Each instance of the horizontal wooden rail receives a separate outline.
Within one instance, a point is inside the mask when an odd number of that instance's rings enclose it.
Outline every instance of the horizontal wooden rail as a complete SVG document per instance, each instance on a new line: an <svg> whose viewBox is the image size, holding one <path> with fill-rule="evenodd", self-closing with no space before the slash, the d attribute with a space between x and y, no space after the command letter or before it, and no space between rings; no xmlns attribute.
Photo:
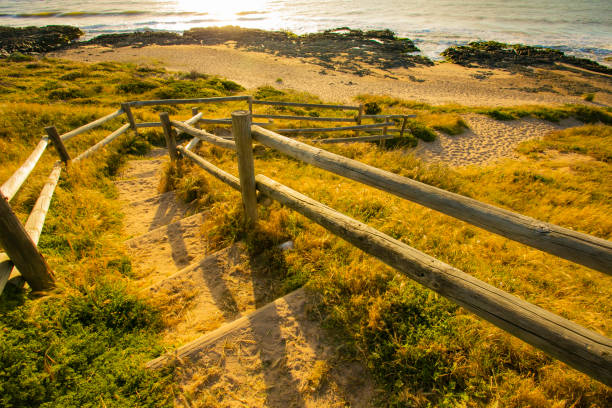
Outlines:
<svg viewBox="0 0 612 408"><path fill-rule="evenodd" d="M377 230L336 211L264 176L256 175L256 187L263 193L305 216L367 253L379 259L417 282L449 299L498 327L582 372L587 374L607 385L612 387L612 340L494 287L419 251Z"/></svg>
<svg viewBox="0 0 612 408"><path fill-rule="evenodd" d="M212 119L204 118L197 121L201 123L212 124L227 124L231 126L232 122L231 118L217 119ZM257 122L256 122L252 124L255 124L261 126L268 126L272 124L273 123Z"/></svg>
<svg viewBox="0 0 612 408"><path fill-rule="evenodd" d="M299 103L293 102L271 101L267 101L253 100L252 103L254 105L258 104L259 105L282 106L302 107L311 108L321 108L343 110L357 110L361 109L357 106L337 105L323 104L319 104Z"/></svg>
<svg viewBox="0 0 612 408"><path fill-rule="evenodd" d="M416 118L417 115L412 115L414 114L408 115L403 115L399 114L387 115L380 114L378 115L362 115L361 117L365 119L395 119L412 118Z"/></svg>
<svg viewBox="0 0 612 408"><path fill-rule="evenodd" d="M505 237L608 274L612 275L612 243L606 240L547 223L460 195L376 168L297 141L257 126L252 126L252 133L255 140L290 156L342 176L388 192L464 221Z"/></svg>
<svg viewBox="0 0 612 408"><path fill-rule="evenodd" d="M136 127L139 128L147 128L162 127L162 126L161 122L143 122L139 123L136 123ZM201 118L203 113L199 113L196 115L184 122L191 125L198 122Z"/></svg>
<svg viewBox="0 0 612 408"><path fill-rule="evenodd" d="M284 129L280 129L276 130L277 132L288 133L310 133L327 132L340 131L359 130L376 129L381 128L387 126L393 126L396 124L392 122L386 122L384 123L363 125L347 126L338 127L330 128L306 128Z"/></svg>
<svg viewBox="0 0 612 408"><path fill-rule="evenodd" d="M18 170L14 172L12 176L0 187L0 191L10 202L32 171L38 162L45 150L49 142L47 137L43 137L29 156Z"/></svg>
<svg viewBox="0 0 612 408"><path fill-rule="evenodd" d="M376 135L355 137L339 138L333 138L321 139L311 140L314 142L326 144L345 143L368 142L377 141L396 138L397 136L385 134L386 135Z"/></svg>
<svg viewBox="0 0 612 408"><path fill-rule="evenodd" d="M181 146L177 146L177 150L179 150L184 156L189 158L197 165L218 179L227 184L233 188L239 191L241 190L240 186L240 182L238 178L230 174L215 166L201 157L194 153L190 151L185 147Z"/></svg>
<svg viewBox="0 0 612 408"><path fill-rule="evenodd" d="M197 137L204 141L206 141L217 146L227 148L235 151L236 147L235 142L221 138L217 136L202 130L193 127L182 122L172 120L170 121L171 125L184 132L192 136Z"/></svg>
<svg viewBox="0 0 612 408"><path fill-rule="evenodd" d="M90 130L95 128L119 116L125 112L121 109L116 111L101 118L61 135L61 140L65 142L73 137Z"/></svg>
<svg viewBox="0 0 612 408"><path fill-rule="evenodd" d="M253 114L252 117L255 118L282 119L280 120L292 120L313 121L336 122L356 122L356 118L345 118L323 117L297 116L277 115Z"/></svg>
<svg viewBox="0 0 612 408"><path fill-rule="evenodd" d="M205 98L183 99L169 99L157 100L135 101L129 102L130 106L138 107L156 105L166 105L189 104L212 103L235 101L248 100L249 96L229 96L227 97L215 97Z"/></svg>
<svg viewBox="0 0 612 408"><path fill-rule="evenodd" d="M60 178L62 167L58 161L54 166L46 182L43 187L39 196L25 224L24 228L36 246L38 244L46 216L48 212L53 194Z"/></svg>
<svg viewBox="0 0 612 408"><path fill-rule="evenodd" d="M106 145L125 132L130 129L130 124L128 123L122 126L100 141L82 153L72 161L77 162L88 157L96 151L102 147Z"/></svg>
<svg viewBox="0 0 612 408"><path fill-rule="evenodd" d="M136 123L136 128L147 128L162 127L161 122L143 122L139 123Z"/></svg>

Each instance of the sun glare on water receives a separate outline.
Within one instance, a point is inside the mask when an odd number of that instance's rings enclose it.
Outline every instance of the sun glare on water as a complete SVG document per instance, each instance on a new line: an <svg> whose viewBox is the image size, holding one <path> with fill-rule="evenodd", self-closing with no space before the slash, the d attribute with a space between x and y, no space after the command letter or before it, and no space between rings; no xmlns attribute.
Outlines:
<svg viewBox="0 0 612 408"><path fill-rule="evenodd" d="M206 13L212 16L225 18L236 15L240 13L247 15L250 13L264 12L267 0L208 0L204 1L200 0L176 0L176 8L181 11L189 12Z"/></svg>

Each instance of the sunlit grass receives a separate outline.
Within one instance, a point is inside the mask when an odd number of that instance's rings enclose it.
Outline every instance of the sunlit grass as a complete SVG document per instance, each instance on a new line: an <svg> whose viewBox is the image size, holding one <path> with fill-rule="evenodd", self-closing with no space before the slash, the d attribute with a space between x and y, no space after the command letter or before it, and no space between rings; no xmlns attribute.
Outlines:
<svg viewBox="0 0 612 408"><path fill-rule="evenodd" d="M612 405L611 390L554 360L406 278L294 212L275 203L260 203L260 226L253 232L244 229L239 193L186 162L167 169L164 189L174 189L181 198L209 212L202 230L214 250L241 239L249 249L269 258L272 272L281 274L277 296L304 285L312 296L311 313L337 338L341 349L366 364L386 396L381 406L606 407ZM59 290L45 301L31 301L21 291L0 300L3 369L4 406L68 405L169 406L172 393L166 374L146 374L139 365L160 351L156 310L132 293L130 260L122 246L120 210L112 180L125 155L145 152L146 141L164 145L160 130L146 130L138 140L129 132L82 164L72 166L59 183L39 245L58 277ZM256 149L256 172L266 175L495 286L608 336L612 335L612 278L500 237L431 210L283 156L269 149ZM327 146L328 150L389 171L550 222L608 239L612 239L611 127L596 124L553 133L541 140L523 143L518 150L522 157L490 166L454 169L422 162L404 148L394 149L373 143ZM28 155L50 124L62 133L115 110L121 101L155 98L163 91L178 95L236 94L240 88L216 78L116 63L85 64L43 59L8 63L0 66L4 79L0 85L3 101L0 105L0 180L6 180ZM574 107L465 108L457 105L433 106L383 97L366 96L360 100L380 103L385 113L418 114L415 127L455 134L463 128L461 113L478 112L510 119L531 116L554 120L569 116L607 121L609 110ZM25 220L56 157L51 145L29 181L12 203L20 217ZM69 153L77 154L118 127L125 119L119 117L103 127L68 141ZM159 112L166 111L177 120L191 117L191 106L164 106L133 109L138 121L157 121ZM235 153L203 144L199 154L237 176ZM264 98L316 103L322 101L309 94L267 88L256 90ZM347 115L339 111L255 106L258 113L334 116ZM246 107L245 102L200 105L204 117L221 118ZM292 238L296 249L281 253L275 245ZM276 122L274 126L298 126L298 122ZM217 132L228 126L209 126L205 128ZM319 374L313 372L310 381L315 385ZM299 126L323 126L319 121Z"/></svg>

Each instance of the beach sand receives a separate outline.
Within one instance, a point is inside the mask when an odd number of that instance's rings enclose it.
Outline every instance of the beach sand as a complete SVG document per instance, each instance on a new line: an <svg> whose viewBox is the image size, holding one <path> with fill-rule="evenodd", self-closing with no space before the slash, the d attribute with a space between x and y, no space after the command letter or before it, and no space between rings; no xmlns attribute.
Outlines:
<svg viewBox="0 0 612 408"><path fill-rule="evenodd" d="M288 88L316 94L326 101L349 103L359 94L384 95L434 104L455 103L472 106L504 106L539 103L544 104L585 103L580 95L595 88L606 90L597 93L597 102L612 106L612 79L604 75L590 74L586 77L570 71L535 70L534 76L527 76L502 70L468 68L448 63L439 63L432 67L399 68L387 71L371 68L375 75L361 77L357 75L328 71L320 66L301 59L280 57L264 53L241 51L228 46L175 45L169 46L152 45L138 48L128 47L114 48L87 46L50 54L57 57L89 62L108 61L119 61L143 64L160 64L171 70L194 71L221 76L239 83L249 89L264 85L272 85L278 88ZM275 82L280 78L282 83Z"/></svg>
<svg viewBox="0 0 612 408"><path fill-rule="evenodd" d="M528 104L553 104L579 103L595 106L612 106L612 80L609 76L572 69L535 69L521 73L497 69L468 68L451 63L439 63L431 67L402 68L384 71L370 67L372 75L364 76L328 71L311 61L295 58L280 57L265 53L237 50L230 45L216 46L180 45L165 46L151 45L143 47L127 47L115 48L87 46L49 54L49 56L87 62L114 61L163 66L170 70L193 71L221 76L239 83L249 89L265 85L308 92L317 95L326 102L354 103L356 95L365 94L382 95L434 104L456 103L469 106L512 106ZM452 166L487 163L499 158L512 156L516 145L525 140L541 137L552 130L580 124L574 120L558 125L533 119L502 122L478 115L466 115L470 129L460 136L447 136L443 134L433 143L419 143L414 153L427 160L440 161ZM584 101L582 94L594 92L595 104Z"/></svg>

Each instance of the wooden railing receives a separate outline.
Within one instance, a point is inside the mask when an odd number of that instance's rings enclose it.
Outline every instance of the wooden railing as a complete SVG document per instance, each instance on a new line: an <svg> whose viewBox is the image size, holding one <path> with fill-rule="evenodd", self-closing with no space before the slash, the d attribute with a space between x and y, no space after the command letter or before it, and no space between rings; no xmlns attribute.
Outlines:
<svg viewBox="0 0 612 408"><path fill-rule="evenodd" d="M307 163L418 203L503 236L608 274L612 273L612 242L543 222L375 168L303 143L267 129L251 124L251 116L247 110L232 113L234 143L169 118L167 114L160 115L165 130L167 143L174 144L173 128L194 136L186 146L168 146L169 150L177 151L176 161L184 157L241 193L246 218L249 224L257 223L257 209L256 190L303 215L414 280L460 305L496 326L607 385L612 385L612 340L479 280L379 231L334 210L261 174L255 175L253 155L253 141ZM193 152L198 140L237 151L239 177L229 174Z"/></svg>
<svg viewBox="0 0 612 408"><path fill-rule="evenodd" d="M51 173L41 192L40 196L24 226L18 228L21 224L10 207L9 203L24 183L42 156L50 141L53 144L63 165L85 159L130 129L138 135L138 129L163 127L163 122L137 122L131 108L159 105L201 104L231 102L247 102L251 116L270 119L336 122L355 122L357 126L316 129L318 133L348 130L355 130L357 137L359 130L373 130L384 129L395 124L390 122L366 125L360 125L363 119L403 119L402 134L407 119L415 115L363 115L363 106L355 106L320 104L311 104L276 101L258 101L249 96L229 96L208 98L135 101L122 103L120 109L75 129L60 135L53 126L46 128L47 136L43 137L30 155L22 165L0 188L0 192L4 201L0 203L0 219L10 220L10 223L0 225L0 243L7 253L0 253L0 294L2 292L16 265L22 276L34 291L41 292L51 289L54 285L53 274L38 250L37 246L53 193L61 175L62 167L59 162L55 164ZM94 145L74 158L71 158L64 144L74 137L94 129L124 114L127 122ZM358 111L358 115L351 117L323 117L253 114L253 105L300 107ZM187 133L197 134L199 139L221 146L235 149L235 142L211 134L193 127L200 123L232 125L232 119L205 118L195 109L193 117L184 122L172 121L172 126ZM374 141L397 137L384 134L362 137L321 139L320 142L329 143ZM286 129L287 133L310 132L314 129ZM267 126L271 124L261 122L256 125Z"/></svg>
<svg viewBox="0 0 612 408"><path fill-rule="evenodd" d="M55 282L53 274L37 247L54 191L59 181L62 170L62 161L65 165L70 161L70 157L63 143L78 135L93 129L121 115L125 112L121 109L60 136L53 126L46 128L47 136L43 137L30 155L21 166L0 188L0 244L7 253L0 253L0 292L1 294L15 267L19 270L19 274L30 286L34 292L44 292L54 288ZM20 189L41 158L50 140L53 143L61 160L55 163L51 172L24 226L13 211L9 203ZM74 159L74 162L81 160L108 143L127 130L130 127L125 125ZM19 280L19 275L15 274L17 279Z"/></svg>
<svg viewBox="0 0 612 408"><path fill-rule="evenodd" d="M500 328L575 368L608 385L612 385L612 340L498 289L423 253L387 235L305 196L262 175L256 175L253 154L253 141L315 166L420 204L505 237L607 274L612 274L612 242L537 220L428 185L329 152L285 136L278 132L291 133L294 129L272 131L252 123L252 118L337 122L355 121L357 125L332 128L319 128L317 132L356 130L355 138L319 139L313 141L344 141L383 140L390 137L384 129L395 124L394 119L403 119L401 129L395 129L403 135L409 115L364 115L362 106L307 104L285 102L257 101L248 96L126 102L121 109L61 136L52 127L47 128L48 138L43 138L22 166L1 187L3 198L0 202L0 242L9 255L0 254L0 278L9 275L14 263L35 292L53 288L53 275L36 246L54 189L60 176L62 164L56 164L25 226L20 223L8 204L42 156L49 139L53 142L61 159L67 164L70 160L63 142L125 113L126 123L77 157L72 161L82 160L130 129L135 132L144 127L162 127L171 160L189 159L219 180L240 191L247 221L252 225L257 223L257 191L291 208L416 281L453 301ZM247 101L249 110L235 111L229 119L205 119L194 107L191 119L184 121L171 120L167 113L160 114L160 122L137 123L131 109L140 106L213 103ZM305 107L359 111L355 118L342 118L253 114L253 105ZM200 141L237 151L239 177L229 174L192 151ZM198 128L198 122L232 123L233 141ZM194 138L185 145L177 145L175 129ZM383 134L360 137L357 132L383 128ZM384 120L374 125L362 125L364 119Z"/></svg>

